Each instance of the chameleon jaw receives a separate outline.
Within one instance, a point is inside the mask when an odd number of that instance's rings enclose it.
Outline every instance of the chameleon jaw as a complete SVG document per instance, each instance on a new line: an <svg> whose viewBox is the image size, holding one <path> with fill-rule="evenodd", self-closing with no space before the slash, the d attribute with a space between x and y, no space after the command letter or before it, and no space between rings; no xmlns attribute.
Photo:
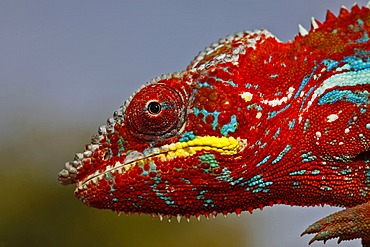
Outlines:
<svg viewBox="0 0 370 247"><path fill-rule="evenodd" d="M235 155L242 151L246 144L246 140L241 140L240 138L228 137L204 136L198 136L192 140L167 144L160 147L148 148L142 152L132 151L128 153L123 163L118 161L112 166L107 166L104 171L97 171L89 176L85 179L77 183L76 191L87 189L87 186L92 183L97 184L103 179L105 179L113 173L123 174L125 172L138 165L142 165L154 158L158 158L162 161L168 161L177 158L191 156L201 151L212 151L217 152L221 155Z"/></svg>

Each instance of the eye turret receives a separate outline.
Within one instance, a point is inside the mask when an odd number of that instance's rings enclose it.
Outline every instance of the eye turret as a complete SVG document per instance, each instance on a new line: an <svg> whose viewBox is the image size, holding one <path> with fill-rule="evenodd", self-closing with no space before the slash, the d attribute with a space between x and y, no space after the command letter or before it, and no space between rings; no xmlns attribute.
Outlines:
<svg viewBox="0 0 370 247"><path fill-rule="evenodd" d="M158 138L164 138L175 135L180 130L182 125L184 124L186 111L183 100L180 93L170 86L158 83L149 85L140 90L133 98L126 109L125 116L126 122L131 134L140 139L151 140Z"/></svg>

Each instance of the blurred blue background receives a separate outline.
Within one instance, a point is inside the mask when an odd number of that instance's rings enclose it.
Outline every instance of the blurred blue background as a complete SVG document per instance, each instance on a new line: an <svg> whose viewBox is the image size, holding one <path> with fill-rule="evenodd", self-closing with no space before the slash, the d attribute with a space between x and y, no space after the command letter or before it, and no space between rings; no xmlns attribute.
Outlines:
<svg viewBox="0 0 370 247"><path fill-rule="evenodd" d="M151 220L150 216L118 216L111 212L87 208L73 196L73 186L65 187L58 184L56 177L66 161L72 159L75 152L80 151L97 129L138 87L157 75L183 70L196 54L206 46L222 37L239 31L266 28L282 41L292 40L297 33L297 25L301 24L308 29L311 15L321 21L325 19L326 8L338 14L341 3L351 8L353 1L288 0L278 1L271 0L187 1L151 1L147 0L127 1L98 1L10 0L0 2L0 223L0 246L213 246L306 246L311 236L299 237L300 233L312 222L339 209L329 207L305 208L282 206L267 207L261 212L257 209L252 215L244 212L239 220L234 215L224 219L219 215L216 220L197 222L193 218L191 223L161 222L157 219ZM340 244L340 246L360 246L360 241ZM337 246L336 241L329 241L325 246ZM311 246L324 246L321 242ZM358 1L361 6L367 1Z"/></svg>

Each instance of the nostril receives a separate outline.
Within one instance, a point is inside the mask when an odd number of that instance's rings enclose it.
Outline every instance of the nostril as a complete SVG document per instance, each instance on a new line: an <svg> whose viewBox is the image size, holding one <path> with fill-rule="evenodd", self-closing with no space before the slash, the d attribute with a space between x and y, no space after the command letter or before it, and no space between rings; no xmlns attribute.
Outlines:
<svg viewBox="0 0 370 247"><path fill-rule="evenodd" d="M109 159L110 159L110 153L108 152L106 152L103 157L103 160L106 161Z"/></svg>

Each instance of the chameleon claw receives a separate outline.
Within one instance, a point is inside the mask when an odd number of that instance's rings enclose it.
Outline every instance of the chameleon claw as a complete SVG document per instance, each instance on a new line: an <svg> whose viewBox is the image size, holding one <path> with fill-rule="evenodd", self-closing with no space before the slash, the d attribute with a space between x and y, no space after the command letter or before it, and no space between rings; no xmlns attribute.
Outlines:
<svg viewBox="0 0 370 247"><path fill-rule="evenodd" d="M330 235L332 234L328 231L324 231L324 232L317 233L309 242L309 245L316 241L323 241L324 243L324 245L327 241L327 240L331 239Z"/></svg>
<svg viewBox="0 0 370 247"><path fill-rule="evenodd" d="M369 220L369 208L370 204L368 202L363 204L334 213L314 223L308 227L301 235L302 236L309 234L316 234L309 243L311 244L315 241L324 241L324 243L328 240L338 238L338 244L345 240L350 240L358 238L362 238L364 242L369 241L367 237L370 233Z"/></svg>
<svg viewBox="0 0 370 247"><path fill-rule="evenodd" d="M317 235L311 239L308 244L310 245L316 241L320 241L320 239L317 239L317 236L319 235ZM325 245L327 241L327 239L323 240L322 240Z"/></svg>
<svg viewBox="0 0 370 247"><path fill-rule="evenodd" d="M317 240L314 239L316 238L312 238L309 242L308 244L310 245Z"/></svg>

